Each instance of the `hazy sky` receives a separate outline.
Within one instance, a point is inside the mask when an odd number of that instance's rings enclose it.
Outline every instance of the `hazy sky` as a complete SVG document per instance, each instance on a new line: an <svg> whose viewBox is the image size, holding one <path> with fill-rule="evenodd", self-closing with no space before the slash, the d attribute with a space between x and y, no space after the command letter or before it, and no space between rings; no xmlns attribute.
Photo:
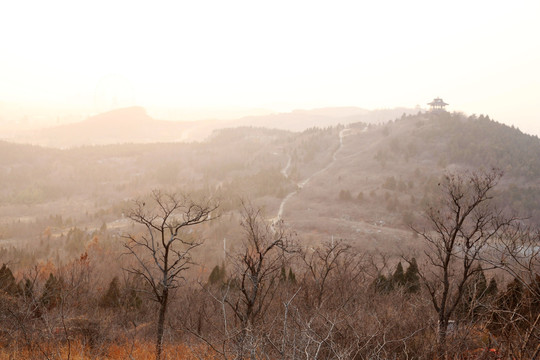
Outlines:
<svg viewBox="0 0 540 360"><path fill-rule="evenodd" d="M281 111L290 109L332 106L357 106L369 109L387 107L424 105L438 95L450 104L449 109L474 113L486 113L498 121L515 124L526 132L540 134L540 1L316 1L230 1L72 1L4 1L0 7L0 102L46 105L55 108L82 108L100 110L115 99L118 105L138 104L157 111L161 108L263 108Z"/></svg>

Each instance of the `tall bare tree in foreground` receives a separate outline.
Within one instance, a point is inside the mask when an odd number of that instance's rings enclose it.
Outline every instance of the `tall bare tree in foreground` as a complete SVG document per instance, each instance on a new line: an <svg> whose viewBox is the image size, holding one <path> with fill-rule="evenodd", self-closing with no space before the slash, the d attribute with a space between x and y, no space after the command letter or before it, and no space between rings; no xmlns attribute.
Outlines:
<svg viewBox="0 0 540 360"><path fill-rule="evenodd" d="M139 234L130 234L126 236L125 248L136 260L136 265L128 271L143 277L151 290L152 297L159 305L159 315L157 321L156 359L161 359L165 319L170 292L179 286L179 280L183 280L183 272L188 269L191 263L191 251L201 244L201 240L194 237L186 232L190 227L209 221L211 212L217 209L217 205L209 200L197 202L185 195L171 194L154 191L147 201L137 200L129 215L133 221L144 226L145 230Z"/></svg>
<svg viewBox="0 0 540 360"><path fill-rule="evenodd" d="M290 235L283 229L281 222L273 226L264 220L260 209L256 209L247 204L243 204L243 216L241 224L244 232L240 250L230 258L237 276L237 284L239 291L234 293L225 301L233 312L240 324L240 330L236 340L238 357L243 358L249 354L251 358L256 358L255 353L257 340L250 339L248 335L252 334L257 321L263 318L274 297L280 286L279 281L280 271L286 261L287 254L293 251Z"/></svg>
<svg viewBox="0 0 540 360"><path fill-rule="evenodd" d="M427 242L428 248L426 254L430 267L422 271L421 276L431 298L433 306L438 316L438 350L440 357L446 353L447 333L449 322L462 298L468 281L480 269L476 265L480 258L483 251L492 238L503 230L512 221L503 219L500 213L494 210L490 203L492 199L492 190L498 182L502 174L496 170L446 174L439 185L440 191L437 199L425 210L426 228L412 228Z"/></svg>

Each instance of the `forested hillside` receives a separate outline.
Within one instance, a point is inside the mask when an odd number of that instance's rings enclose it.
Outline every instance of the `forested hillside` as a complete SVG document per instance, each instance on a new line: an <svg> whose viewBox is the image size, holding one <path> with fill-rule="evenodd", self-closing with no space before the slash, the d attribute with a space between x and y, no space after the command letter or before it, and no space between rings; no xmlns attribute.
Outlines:
<svg viewBox="0 0 540 360"><path fill-rule="evenodd" d="M385 128L389 133L389 149L386 153L402 154L402 160L420 163L429 161L434 168L446 169L457 166L471 169L478 168L497 168L503 172L500 203L505 204L524 217L530 218L536 222L540 221L537 204L540 199L540 185L538 181L540 165L540 141L538 137L525 134L517 129L496 122L483 115L467 117L458 113L439 112L420 115L403 117Z"/></svg>

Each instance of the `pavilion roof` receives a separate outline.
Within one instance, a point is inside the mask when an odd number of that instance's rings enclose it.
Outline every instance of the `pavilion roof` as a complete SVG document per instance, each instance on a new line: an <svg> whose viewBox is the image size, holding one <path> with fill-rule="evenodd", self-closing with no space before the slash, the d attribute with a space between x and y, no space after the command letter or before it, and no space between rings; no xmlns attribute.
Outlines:
<svg viewBox="0 0 540 360"><path fill-rule="evenodd" d="M450 104L445 103L441 98L435 98L432 102L428 103L428 105L433 106L437 105L441 105L445 106Z"/></svg>

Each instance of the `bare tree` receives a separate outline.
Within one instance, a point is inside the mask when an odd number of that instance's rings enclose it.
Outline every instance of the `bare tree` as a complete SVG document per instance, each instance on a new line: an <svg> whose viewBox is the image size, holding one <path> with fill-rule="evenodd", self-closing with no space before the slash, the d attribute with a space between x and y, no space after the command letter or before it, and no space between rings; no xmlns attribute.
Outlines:
<svg viewBox="0 0 540 360"><path fill-rule="evenodd" d="M152 298L159 304L159 315L157 321L156 359L161 359L165 319L171 290L179 287L179 280L184 279L183 274L192 263L191 254L192 250L202 244L201 240L190 235L187 230L196 225L209 221L211 212L217 209L217 204L209 200L197 202L185 195L168 194L157 191L153 191L149 200L138 200L128 216L133 221L144 226L145 230L139 234L130 234L126 236L125 248L136 260L136 265L127 270L141 276L149 286Z"/></svg>
<svg viewBox="0 0 540 360"><path fill-rule="evenodd" d="M331 278L332 272L338 271L338 267L345 267L343 261L348 260L349 263L356 259L347 258L347 255L351 254L351 246L340 240L336 241L330 241L323 243L321 247L314 249L310 254L307 250L303 253L302 259L307 269L308 278L313 284L313 292L315 295L315 307L320 308L323 302L323 295L328 293L327 288ZM360 263L355 261L355 269Z"/></svg>
<svg viewBox="0 0 540 360"><path fill-rule="evenodd" d="M433 306L438 316L438 347L439 355L443 355L446 351L447 334L448 324L464 294L467 281L477 272L478 267L474 266L479 260L482 252L491 239L503 229L511 220L502 220L501 213L494 210L490 203L492 196L492 190L498 182L502 174L495 170L446 174L439 185L440 191L438 198L425 212L427 227L420 229L412 227L426 242L428 247L425 253L430 267L422 270L421 276L431 298Z"/></svg>
<svg viewBox="0 0 540 360"><path fill-rule="evenodd" d="M233 286L237 287L239 291L233 291L225 298L225 302L232 311L239 322L240 328L236 339L237 357L243 358L247 352L252 352L251 356L255 358L253 351L256 347L245 348L250 343L256 342L260 339L250 338L257 320L263 318L266 311L271 304L275 294L281 285L279 281L280 272L288 254L293 250L290 236L283 228L280 223L271 225L263 219L260 209L255 209L249 205L243 204L243 218L241 224L244 231L241 250L230 258L234 268L234 273L237 277Z"/></svg>

